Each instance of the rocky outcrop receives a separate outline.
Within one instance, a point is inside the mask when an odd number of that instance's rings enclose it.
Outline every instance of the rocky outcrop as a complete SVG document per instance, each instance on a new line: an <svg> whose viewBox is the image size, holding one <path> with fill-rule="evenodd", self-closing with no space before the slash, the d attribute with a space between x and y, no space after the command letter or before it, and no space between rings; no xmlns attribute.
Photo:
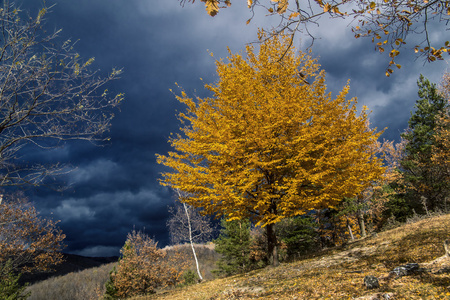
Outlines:
<svg viewBox="0 0 450 300"><path fill-rule="evenodd" d="M397 276L397 277L408 276L416 273L423 270L419 268L419 264L417 263L410 263L394 268L390 273Z"/></svg>

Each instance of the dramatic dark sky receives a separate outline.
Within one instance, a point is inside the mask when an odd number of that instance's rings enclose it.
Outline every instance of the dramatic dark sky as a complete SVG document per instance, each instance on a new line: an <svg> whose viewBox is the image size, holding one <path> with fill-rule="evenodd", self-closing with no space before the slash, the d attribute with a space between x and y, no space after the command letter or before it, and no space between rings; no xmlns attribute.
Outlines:
<svg viewBox="0 0 450 300"><path fill-rule="evenodd" d="M216 80L214 59L207 52L213 52L216 58L226 57L228 45L234 53L244 49L246 43L255 41L257 28L269 26L270 19L262 16L245 25L251 14L246 8L246 2L235 0L231 8L223 9L214 19L207 15L200 0L182 7L177 0L46 0L47 7L55 4L47 18L48 28L62 28L61 38L77 41L76 49L84 58L95 57L94 68L99 69L105 74L114 67L124 69L123 75L108 88L113 91L125 93L125 99L110 131L111 143L103 148L84 143L74 143L46 154L54 159L75 165L76 169L63 179L72 186L63 193L44 189L29 191L30 197L42 214L61 221L60 226L66 234L66 252L89 256L102 256L117 255L129 231L134 228L143 230L164 246L169 236L165 225L168 215L167 206L173 203L171 191L158 185L159 173L164 169L155 162L155 153L167 153L169 149L167 142L170 133L179 130L175 112L182 109L169 89L176 90L175 81L191 94L204 95L203 82L212 82ZM402 69L389 78L384 77L387 58L375 52L369 40L354 39L346 21L322 19L320 27L310 27L318 39L314 44L313 52L327 72L327 86L334 95L351 79L351 96L358 96L359 103L370 107L372 125L380 128L389 127L383 137L389 139L397 139L405 127L417 97L416 81L420 73L436 83L448 66L448 60L428 65L407 55L401 57ZM41 4L36 0L17 0L22 9L34 15ZM309 40L297 36L295 47L303 49L309 44Z"/></svg>

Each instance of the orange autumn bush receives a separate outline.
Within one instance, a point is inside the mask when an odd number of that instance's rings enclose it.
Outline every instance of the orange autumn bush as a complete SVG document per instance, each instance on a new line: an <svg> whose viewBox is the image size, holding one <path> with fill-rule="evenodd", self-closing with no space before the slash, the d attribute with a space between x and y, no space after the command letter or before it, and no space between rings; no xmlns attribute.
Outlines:
<svg viewBox="0 0 450 300"><path fill-rule="evenodd" d="M145 234L141 232L133 230L128 236L124 246L121 250L121 258L118 263L116 268L111 272L110 281L107 285L106 299L115 299L154 293L156 289L175 285L180 282L183 273L187 268L187 260L183 255L178 252L167 254L167 252L157 247L157 243Z"/></svg>
<svg viewBox="0 0 450 300"><path fill-rule="evenodd" d="M8 261L13 271L21 273L50 270L53 266L62 262L63 258L61 251L63 247L62 241L64 240L65 236L57 226L57 222L41 217L33 205L21 194L16 194L12 195L1 195L0 202L0 267L5 266Z"/></svg>

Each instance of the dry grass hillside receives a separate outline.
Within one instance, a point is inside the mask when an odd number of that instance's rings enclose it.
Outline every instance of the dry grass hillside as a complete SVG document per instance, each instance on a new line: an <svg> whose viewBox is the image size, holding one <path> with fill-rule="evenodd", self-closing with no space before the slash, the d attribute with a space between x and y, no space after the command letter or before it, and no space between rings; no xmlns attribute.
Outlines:
<svg viewBox="0 0 450 300"><path fill-rule="evenodd" d="M105 284L109 277L109 273L116 263L109 263L101 266L70 273L66 275L53 277L48 279L34 284L28 287L26 291L32 294L27 300L97 300L101 298L105 291Z"/></svg>
<svg viewBox="0 0 450 300"><path fill-rule="evenodd" d="M330 249L318 253L313 257L292 263L281 264L277 269L270 267L241 275L209 281L193 286L162 291L149 296L133 298L133 300L176 299L323 299L450 299L450 257L444 256L445 252L443 242L450 238L450 215L447 214L410 223L365 239L360 240L339 248ZM408 263L419 263L420 270L412 275L399 277L389 273L396 267ZM380 287L370 290L363 285L365 275L374 275L379 279Z"/></svg>
<svg viewBox="0 0 450 300"><path fill-rule="evenodd" d="M110 272L117 263L107 263L109 258L91 258L72 255L66 255L66 262L61 266L59 266L57 272L50 274L45 274L47 277L53 275L52 277L33 284L28 287L26 291L31 292L30 300L95 300L102 299L105 292L105 284L109 277ZM214 250L213 244L209 245L196 245L196 249L200 264L202 268L203 275L205 279L213 279L213 275L210 271L215 268L215 263L219 256ZM165 248L168 252L176 250L184 253L188 257L192 257L191 246L186 244L168 247ZM193 258L191 264L191 269L196 268ZM38 281L40 277L32 277L33 280Z"/></svg>
<svg viewBox="0 0 450 300"><path fill-rule="evenodd" d="M63 254L63 263L60 264L54 267L54 270L50 272L39 273L35 274L26 274L22 275L21 280L23 282L27 282L31 284L42 281L49 278L60 277L70 273L79 272L84 270L102 266L102 265L110 263L117 262L118 257L86 257L78 255L70 254Z"/></svg>

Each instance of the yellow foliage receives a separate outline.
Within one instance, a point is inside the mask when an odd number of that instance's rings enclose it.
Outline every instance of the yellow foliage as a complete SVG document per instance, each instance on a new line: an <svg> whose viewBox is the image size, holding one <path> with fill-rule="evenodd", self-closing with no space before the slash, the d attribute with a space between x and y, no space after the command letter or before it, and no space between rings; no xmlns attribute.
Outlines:
<svg viewBox="0 0 450 300"><path fill-rule="evenodd" d="M210 16L214 16L218 13L219 9L219 1L217 0L200 0L205 3L205 8L207 12ZM232 4L229 2L230 1L226 2L227 6L229 6Z"/></svg>
<svg viewBox="0 0 450 300"><path fill-rule="evenodd" d="M380 133L368 128L368 116L365 108L358 115L355 98L346 100L350 86L346 85L334 100L326 91L325 72L319 70L320 65L306 53L299 52L296 56L293 46L286 51L290 37L282 36L265 40L265 33L260 33L265 41L256 54L253 45L246 48L247 58L230 52L227 62L220 60L216 62L219 82L204 86L213 93L213 97L192 99L183 92L176 98L187 106L187 111L179 114L183 135L176 135L169 141L174 150L167 155L157 155L157 161L173 170L162 174L161 184L184 191L191 195L183 200L191 206L202 208L204 213L211 214L231 220L249 217L262 226L275 223L284 218L301 214L306 210L334 206L345 197L352 197L360 193L373 181L380 177L384 171L381 160L375 157L374 145Z"/></svg>
<svg viewBox="0 0 450 300"><path fill-rule="evenodd" d="M279 0L277 1L278 3L277 11L279 14L283 14L285 13L287 9L289 4L288 0Z"/></svg>
<svg viewBox="0 0 450 300"><path fill-rule="evenodd" d="M297 17L301 14L299 12L295 12L291 14L290 13L289 19L292 19Z"/></svg>

